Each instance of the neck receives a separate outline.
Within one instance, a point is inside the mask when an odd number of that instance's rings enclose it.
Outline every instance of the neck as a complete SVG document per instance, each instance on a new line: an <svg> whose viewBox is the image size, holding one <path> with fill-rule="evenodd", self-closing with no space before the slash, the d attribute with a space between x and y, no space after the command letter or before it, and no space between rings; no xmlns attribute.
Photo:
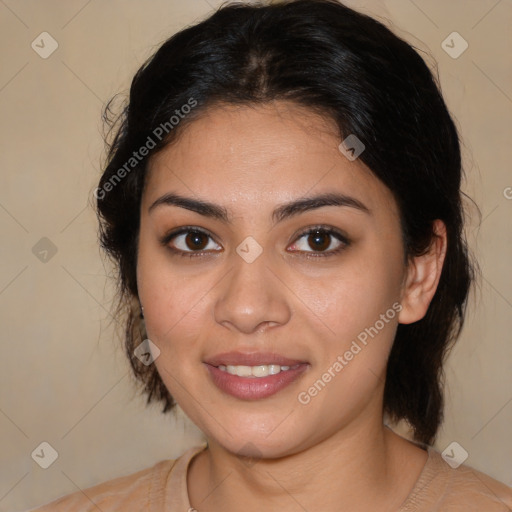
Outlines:
<svg viewBox="0 0 512 512"><path fill-rule="evenodd" d="M426 452L395 434L379 421L353 424L337 432L320 443L279 459L263 459L247 463L214 442L209 442L209 447L192 462L189 472L189 493L192 506L200 512L237 511L256 512L267 506L270 510L278 509L283 512L301 510L321 510L325 512L360 510L395 510L406 498L417 479L426 461Z"/></svg>

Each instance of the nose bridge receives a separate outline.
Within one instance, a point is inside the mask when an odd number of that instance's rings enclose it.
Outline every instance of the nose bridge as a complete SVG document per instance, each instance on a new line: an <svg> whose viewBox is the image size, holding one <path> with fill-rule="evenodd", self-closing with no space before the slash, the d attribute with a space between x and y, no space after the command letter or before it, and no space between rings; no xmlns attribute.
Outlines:
<svg viewBox="0 0 512 512"><path fill-rule="evenodd" d="M254 331L263 323L271 325L282 324L288 321L290 313L285 292L285 287L277 286L275 276L269 267L271 263L269 255L262 248L258 249L252 240L246 240L239 245L236 252L231 255L232 261L232 270L228 273L215 304L215 318L218 323L230 326L246 333Z"/></svg>

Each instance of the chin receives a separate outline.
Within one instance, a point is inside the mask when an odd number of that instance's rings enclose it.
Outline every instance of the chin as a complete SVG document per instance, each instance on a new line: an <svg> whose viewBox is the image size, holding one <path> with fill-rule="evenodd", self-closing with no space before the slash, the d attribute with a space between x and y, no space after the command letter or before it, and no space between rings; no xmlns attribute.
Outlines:
<svg viewBox="0 0 512 512"><path fill-rule="evenodd" d="M271 442L262 436L258 438L257 436L251 437L239 436L235 438L224 439L217 441L226 450L244 459L250 459L254 461L261 459L277 459L294 453L299 450L295 449L295 443L293 445L286 445L282 442Z"/></svg>
<svg viewBox="0 0 512 512"><path fill-rule="evenodd" d="M230 426L225 429L217 424L209 424L210 428L206 429L206 434L208 438L221 446L226 450L234 454L251 459L270 459L283 457L298 452L302 450L308 438L313 437L302 432L302 428L298 431L296 423L286 420L286 414L281 417L273 413L255 414L242 417L238 416L234 417L227 414L222 416L227 420L223 423Z"/></svg>

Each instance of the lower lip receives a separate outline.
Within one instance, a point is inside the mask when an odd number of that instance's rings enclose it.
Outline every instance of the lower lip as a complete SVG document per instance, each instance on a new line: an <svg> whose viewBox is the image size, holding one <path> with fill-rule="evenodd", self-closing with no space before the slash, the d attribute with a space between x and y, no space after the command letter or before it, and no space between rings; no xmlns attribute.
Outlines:
<svg viewBox="0 0 512 512"><path fill-rule="evenodd" d="M215 385L222 391L237 398L247 400L254 400L266 398L275 394L288 386L300 377L300 375L307 369L308 364L300 364L297 368L279 372L278 374L261 377L240 377L221 370L214 366L205 363L209 371Z"/></svg>

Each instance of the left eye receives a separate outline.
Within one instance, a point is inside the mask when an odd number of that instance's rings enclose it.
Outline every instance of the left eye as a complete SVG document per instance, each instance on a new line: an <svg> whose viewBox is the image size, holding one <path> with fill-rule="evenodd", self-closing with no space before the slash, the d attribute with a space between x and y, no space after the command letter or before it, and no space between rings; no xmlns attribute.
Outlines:
<svg viewBox="0 0 512 512"><path fill-rule="evenodd" d="M338 252L348 245L348 240L340 233L331 229L319 228L312 228L304 233L298 238L299 242L295 242L292 247L300 251L305 252L336 253Z"/></svg>

